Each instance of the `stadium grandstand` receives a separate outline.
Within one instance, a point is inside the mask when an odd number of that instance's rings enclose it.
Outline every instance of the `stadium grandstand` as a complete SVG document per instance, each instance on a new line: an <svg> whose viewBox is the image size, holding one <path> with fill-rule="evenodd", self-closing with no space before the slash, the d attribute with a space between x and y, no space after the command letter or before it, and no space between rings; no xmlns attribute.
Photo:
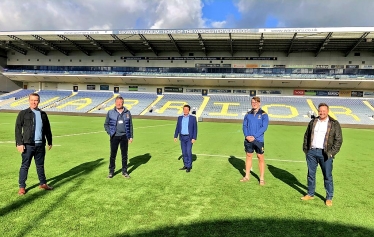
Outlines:
<svg viewBox="0 0 374 237"><path fill-rule="evenodd" d="M126 107L130 109L135 116L154 118L168 118L180 115L184 104L190 104L199 121L220 119L239 121L250 108L250 97L259 95L262 100L262 108L268 112L271 121L304 123L309 121L310 116L317 113L317 106L321 101L331 105L330 114L344 124L374 125L374 27L347 27L345 28L280 28L258 29L194 29L79 31L34 31L0 32L0 93L0 111L18 111L28 106L28 94L35 92L41 95L40 107L45 110L57 113L76 113L101 116L114 107L114 98L119 95L124 97Z"/></svg>

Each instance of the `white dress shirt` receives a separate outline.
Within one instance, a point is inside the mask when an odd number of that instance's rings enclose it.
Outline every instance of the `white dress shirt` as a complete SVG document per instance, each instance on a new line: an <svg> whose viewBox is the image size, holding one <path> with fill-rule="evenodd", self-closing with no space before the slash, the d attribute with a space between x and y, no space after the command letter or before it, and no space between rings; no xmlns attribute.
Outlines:
<svg viewBox="0 0 374 237"><path fill-rule="evenodd" d="M314 148L323 149L324 145L325 136L327 131L328 123L329 120L328 117L326 119L322 121L319 118L315 126L314 131L314 135L312 143L312 148Z"/></svg>

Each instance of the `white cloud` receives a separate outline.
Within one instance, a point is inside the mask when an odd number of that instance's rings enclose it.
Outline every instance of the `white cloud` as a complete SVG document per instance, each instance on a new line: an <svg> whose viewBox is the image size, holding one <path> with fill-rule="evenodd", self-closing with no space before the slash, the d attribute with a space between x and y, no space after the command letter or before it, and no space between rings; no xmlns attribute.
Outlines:
<svg viewBox="0 0 374 237"><path fill-rule="evenodd" d="M251 0L233 0L241 15L239 18L228 11L226 19L206 19L203 15L203 7L210 7L214 5L212 1L224 1L222 0L87 0L0 0L0 31L32 30L84 30L133 29L200 28L210 27L217 28L265 28L269 18L276 19L277 27L328 27L351 26L374 26L374 18L371 17L374 6L374 0Z"/></svg>
<svg viewBox="0 0 374 237"><path fill-rule="evenodd" d="M212 22L211 24L213 28L225 28L225 27L227 23L226 21L214 21L216 22Z"/></svg>
<svg viewBox="0 0 374 237"><path fill-rule="evenodd" d="M202 8L203 6L200 0L187 0L189 1L181 0L172 0L174 1L166 0L161 0L155 10L155 15L154 24L150 27L153 29L158 29L165 28L163 29L182 28L200 28L204 27L204 21L202 18Z"/></svg>
<svg viewBox="0 0 374 237"><path fill-rule="evenodd" d="M99 29L168 28L196 28L205 27L205 23L202 17L202 11L203 3L199 0L121 0L66 0L62 1L52 0L35 0L31 1L19 0L2 0L0 3L0 30L5 31L30 30L70 30Z"/></svg>

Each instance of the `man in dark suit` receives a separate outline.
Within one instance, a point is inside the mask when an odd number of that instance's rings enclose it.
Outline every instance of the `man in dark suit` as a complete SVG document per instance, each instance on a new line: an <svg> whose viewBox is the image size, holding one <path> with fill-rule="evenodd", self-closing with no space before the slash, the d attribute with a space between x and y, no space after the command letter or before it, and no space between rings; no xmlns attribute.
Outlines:
<svg viewBox="0 0 374 237"><path fill-rule="evenodd" d="M197 138L197 121L195 116L189 114L191 107L188 105L184 105L183 110L183 115L178 117L178 119L175 131L174 137L174 141L176 142L179 134L179 139L181 144L184 166L179 170L186 170L186 172L190 172L192 168L192 146L195 142Z"/></svg>

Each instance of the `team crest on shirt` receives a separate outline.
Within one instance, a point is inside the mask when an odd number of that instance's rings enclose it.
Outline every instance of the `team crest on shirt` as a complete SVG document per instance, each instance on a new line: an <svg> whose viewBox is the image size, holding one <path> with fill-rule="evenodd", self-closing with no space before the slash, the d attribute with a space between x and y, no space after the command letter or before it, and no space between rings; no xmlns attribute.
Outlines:
<svg viewBox="0 0 374 237"><path fill-rule="evenodd" d="M261 115L258 115L258 119L261 119Z"/></svg>
<svg viewBox="0 0 374 237"><path fill-rule="evenodd" d="M129 118L129 114L126 114L126 117Z"/></svg>

